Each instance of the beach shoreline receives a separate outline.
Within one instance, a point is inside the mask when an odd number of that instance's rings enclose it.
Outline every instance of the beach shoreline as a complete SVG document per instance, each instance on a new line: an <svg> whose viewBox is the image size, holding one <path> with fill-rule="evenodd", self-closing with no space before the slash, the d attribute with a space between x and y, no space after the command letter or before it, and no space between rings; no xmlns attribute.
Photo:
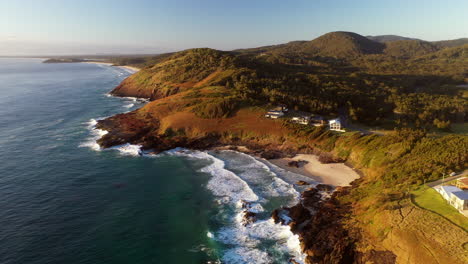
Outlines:
<svg viewBox="0 0 468 264"><path fill-rule="evenodd" d="M113 63L105 62L86 61L85 61L80 63L94 64L103 65L114 67L117 67L123 69L129 70L133 73L140 71L140 68L139 68L132 66L124 66L114 65Z"/></svg>
<svg viewBox="0 0 468 264"><path fill-rule="evenodd" d="M129 70L133 72L134 73L138 72L142 69L132 66L115 66L113 67L117 67Z"/></svg>
<svg viewBox="0 0 468 264"><path fill-rule="evenodd" d="M330 163L326 164L319 161L319 156L315 154L303 154L299 153L291 157L287 157L272 159L265 159L270 163L282 169L311 178L315 182L323 184L331 185L335 187L340 187L351 186L351 182L361 177L358 171L344 163ZM245 146L239 146L225 145L227 146L215 147L214 150L228 150L232 149L253 156L258 156L252 150ZM287 165L292 161L299 162L300 166L299 167Z"/></svg>
<svg viewBox="0 0 468 264"><path fill-rule="evenodd" d="M282 158L269 160L269 162L283 169L306 176L320 183L334 186L335 187L342 186L340 187L350 186L351 182L361 177L355 170L344 163L329 163L325 164L320 162L318 159L318 155L312 154L298 154L292 158ZM304 161L307 163L297 167L287 165L292 161Z"/></svg>

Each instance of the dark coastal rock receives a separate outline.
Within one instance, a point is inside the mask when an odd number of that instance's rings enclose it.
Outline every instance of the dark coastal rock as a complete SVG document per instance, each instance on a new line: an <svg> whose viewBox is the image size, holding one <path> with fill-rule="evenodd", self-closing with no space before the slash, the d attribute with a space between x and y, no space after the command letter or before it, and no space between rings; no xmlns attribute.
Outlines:
<svg viewBox="0 0 468 264"><path fill-rule="evenodd" d="M256 222L257 218L256 213L245 210L242 218L242 222L244 226L246 226L255 222Z"/></svg>
<svg viewBox="0 0 468 264"><path fill-rule="evenodd" d="M277 224L288 225L292 220L290 216L289 218L289 212L288 208L279 208L281 209L276 209L273 211L271 216L275 223Z"/></svg>
<svg viewBox="0 0 468 264"><path fill-rule="evenodd" d="M265 150L267 151L264 151L259 155L263 158L268 160L271 159L278 159L283 158L285 157L285 153L281 152L283 151L275 150Z"/></svg>
<svg viewBox="0 0 468 264"><path fill-rule="evenodd" d="M301 264L299 262L292 258L289 260L289 263L292 264Z"/></svg>
<svg viewBox="0 0 468 264"><path fill-rule="evenodd" d="M320 153L318 158L319 162L324 163L322 164L337 163L341 163L345 161L345 160L342 159L334 156L332 154L324 152Z"/></svg>
<svg viewBox="0 0 468 264"><path fill-rule="evenodd" d="M290 167L294 167L299 168L303 166L308 163L308 161L302 160L292 160L294 161L289 161L287 165Z"/></svg>
<svg viewBox="0 0 468 264"><path fill-rule="evenodd" d="M244 226L246 226L255 222L256 222L257 218L257 214L256 213L252 211L254 206L252 203L244 200L241 200L243 212L242 220L241 220Z"/></svg>
<svg viewBox="0 0 468 264"><path fill-rule="evenodd" d="M330 192L333 191L334 187L330 185L324 184L317 184L319 185L315 186L316 189L320 191Z"/></svg>
<svg viewBox="0 0 468 264"><path fill-rule="evenodd" d="M296 185L303 186L310 185L310 183L300 180L301 181L297 181L296 184Z"/></svg>

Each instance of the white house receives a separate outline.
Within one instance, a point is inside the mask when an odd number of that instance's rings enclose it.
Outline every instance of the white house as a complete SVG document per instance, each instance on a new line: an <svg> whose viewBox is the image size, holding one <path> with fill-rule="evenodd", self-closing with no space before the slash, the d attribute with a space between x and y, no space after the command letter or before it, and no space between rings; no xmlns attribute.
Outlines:
<svg viewBox="0 0 468 264"><path fill-rule="evenodd" d="M265 115L265 117L275 119L279 118L285 115L285 111L286 113L288 110L287 106L283 105L281 105L277 107L268 111Z"/></svg>
<svg viewBox="0 0 468 264"><path fill-rule="evenodd" d="M306 125L308 125L310 122L310 116L305 116L306 115L302 116L296 116L291 118L291 121L295 123Z"/></svg>
<svg viewBox="0 0 468 264"><path fill-rule="evenodd" d="M449 186L438 186L434 189L442 195L445 200L449 201L452 193L455 192L461 191L460 189L454 186L453 186L447 185Z"/></svg>
<svg viewBox="0 0 468 264"><path fill-rule="evenodd" d="M265 117L275 119L279 118L283 116L284 116L284 112L275 110L271 110L266 113L268 114L265 114Z"/></svg>
<svg viewBox="0 0 468 264"><path fill-rule="evenodd" d="M330 130L339 131L343 131L344 126L343 125L341 120L339 119L341 118L337 118L335 119L329 120L329 124Z"/></svg>
<svg viewBox="0 0 468 264"><path fill-rule="evenodd" d="M464 192L464 191L454 186L438 186L434 188L436 189L435 190L440 193L447 202L454 207L459 211L468 210L468 192Z"/></svg>
<svg viewBox="0 0 468 264"><path fill-rule="evenodd" d="M449 203L458 210L462 211L463 210L468 210L468 192L465 192L461 190L460 191L454 192L451 195Z"/></svg>

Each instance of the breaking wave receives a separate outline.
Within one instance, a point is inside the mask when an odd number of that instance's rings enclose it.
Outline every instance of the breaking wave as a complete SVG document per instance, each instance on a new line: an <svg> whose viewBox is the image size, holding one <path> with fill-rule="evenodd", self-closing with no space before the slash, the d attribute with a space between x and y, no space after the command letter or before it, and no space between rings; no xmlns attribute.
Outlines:
<svg viewBox="0 0 468 264"><path fill-rule="evenodd" d="M80 144L79 147L87 147L92 149L93 150L98 151L103 150L97 142L98 138L99 139L108 133L109 132L104 130L98 129L96 128L97 122L99 120L93 119L91 119L86 123L87 125L88 130L90 130L90 137L86 139L86 141Z"/></svg>
<svg viewBox="0 0 468 264"><path fill-rule="evenodd" d="M289 226L274 223L270 216L271 212L266 209L271 199L281 198L286 206L298 202L299 194L290 183L289 184L280 178L263 163L248 155L233 151L223 151L215 153L210 153L198 151L192 151L178 148L167 152L167 155L181 156L191 159L205 160L211 162L199 170L202 172L209 173L211 177L207 184L207 188L218 198L220 208L217 219L222 219L223 226L217 230L210 231L207 235L222 244L225 248L222 253L222 262L229 264L258 263L271 263L279 261L287 261L292 258L299 263L304 263L304 256L301 251L299 237L292 233ZM255 213L258 218L264 218L246 224L245 217L247 212Z"/></svg>

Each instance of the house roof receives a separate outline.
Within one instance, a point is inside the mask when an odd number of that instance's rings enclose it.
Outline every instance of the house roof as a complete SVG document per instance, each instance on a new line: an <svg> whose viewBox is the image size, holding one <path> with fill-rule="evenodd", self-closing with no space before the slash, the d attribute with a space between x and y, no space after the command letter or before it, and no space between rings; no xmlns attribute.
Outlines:
<svg viewBox="0 0 468 264"><path fill-rule="evenodd" d="M325 120L325 118L321 116L315 116L317 115L313 116L312 115L312 119L317 120Z"/></svg>
<svg viewBox="0 0 468 264"><path fill-rule="evenodd" d="M341 123L341 120L338 118L334 119L329 120L330 125L331 124L336 123Z"/></svg>
<svg viewBox="0 0 468 264"><path fill-rule="evenodd" d="M450 194L451 193L463 191L458 188L454 186L448 185L450 186L440 186L440 190L441 189L446 193Z"/></svg>
<svg viewBox="0 0 468 264"><path fill-rule="evenodd" d="M456 191L458 192L453 192L452 195L453 195L460 199L461 200L468 200L468 192L460 191Z"/></svg>
<svg viewBox="0 0 468 264"><path fill-rule="evenodd" d="M460 181L458 182L465 184L463 185L468 185L468 177L463 177L461 178L460 178L456 181Z"/></svg>

